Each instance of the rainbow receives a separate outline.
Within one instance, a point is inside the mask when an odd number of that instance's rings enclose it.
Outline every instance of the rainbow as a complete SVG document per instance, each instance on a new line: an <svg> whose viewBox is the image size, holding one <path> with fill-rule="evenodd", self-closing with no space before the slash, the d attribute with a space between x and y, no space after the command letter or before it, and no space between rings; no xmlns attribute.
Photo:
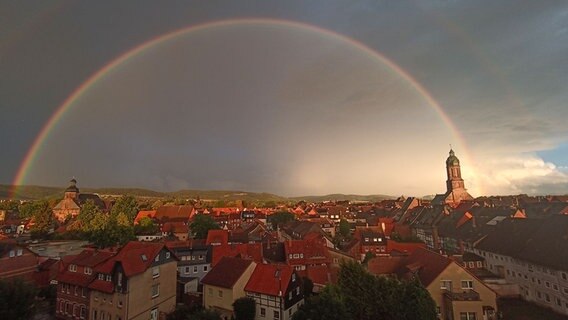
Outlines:
<svg viewBox="0 0 568 320"><path fill-rule="evenodd" d="M410 84L412 88L418 92L437 113L447 127L451 130L461 149L465 151L465 156L467 160L471 159L464 139L451 120L446 114L440 105L424 87L403 69L383 55L360 42L351 38L323 28L295 21L259 18L243 18L208 22L179 29L156 37L137 46L122 54L100 69L73 91L68 97L57 109L42 128L26 154L13 180L12 197L16 193L18 186L23 185L26 180L28 172L33 165L45 141L49 136L52 130L63 117L73 106L75 102L100 80L107 76L115 70L124 65L132 58L138 56L151 49L182 36L195 32L216 28L229 27L237 25L256 25L260 26L267 25L299 30L306 30L316 32L342 42L350 44L374 59L387 66L399 76Z"/></svg>

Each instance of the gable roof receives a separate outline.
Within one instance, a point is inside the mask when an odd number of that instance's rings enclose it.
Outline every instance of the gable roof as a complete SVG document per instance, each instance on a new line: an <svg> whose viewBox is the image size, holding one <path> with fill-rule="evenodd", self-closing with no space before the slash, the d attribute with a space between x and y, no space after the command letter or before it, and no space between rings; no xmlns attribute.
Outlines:
<svg viewBox="0 0 568 320"><path fill-rule="evenodd" d="M231 289L243 274L249 267L254 262L250 260L246 260L232 257L223 257L205 276L202 280L203 284Z"/></svg>
<svg viewBox="0 0 568 320"><path fill-rule="evenodd" d="M245 291L259 293L274 296L281 296L287 292L288 286L291 281L292 275L294 272L292 267L284 264L258 264L252 274L245 288ZM296 275L296 281L299 281L298 277Z"/></svg>
<svg viewBox="0 0 568 320"><path fill-rule="evenodd" d="M96 268L96 271L101 273L110 274L117 262L121 263L125 276L130 277L145 272L151 265L153 263L156 255L166 246L162 243L140 242L136 241L131 241L126 244L115 256Z"/></svg>
<svg viewBox="0 0 568 320"><path fill-rule="evenodd" d="M426 287L432 283L453 261L447 257L424 248L418 248L407 259L404 267L401 268L399 272L405 274L412 273L418 276L422 284Z"/></svg>

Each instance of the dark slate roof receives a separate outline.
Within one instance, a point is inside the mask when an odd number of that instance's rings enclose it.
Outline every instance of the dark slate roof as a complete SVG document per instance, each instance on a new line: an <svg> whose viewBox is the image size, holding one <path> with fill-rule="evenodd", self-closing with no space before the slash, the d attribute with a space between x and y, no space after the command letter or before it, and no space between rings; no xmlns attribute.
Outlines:
<svg viewBox="0 0 568 320"><path fill-rule="evenodd" d="M528 240L542 224L544 220L542 219L519 219L509 218L504 220L495 227L493 232L491 232L476 246L479 249L513 257L518 257L521 252L524 248Z"/></svg>
<svg viewBox="0 0 568 320"><path fill-rule="evenodd" d="M211 270L202 280L203 284L211 285L224 288L232 288L234 285L250 265L254 261L250 260L246 260L238 258L230 257L223 257Z"/></svg>
<svg viewBox="0 0 568 320"><path fill-rule="evenodd" d="M96 194L84 193L80 193L78 196L78 205L82 205L88 201L88 200L92 200L96 206L100 209L104 211L108 208L107 207L104 201Z"/></svg>
<svg viewBox="0 0 568 320"><path fill-rule="evenodd" d="M520 253L518 258L541 265L553 268L559 270L568 270L568 215L552 215L545 219L526 241L526 244Z"/></svg>

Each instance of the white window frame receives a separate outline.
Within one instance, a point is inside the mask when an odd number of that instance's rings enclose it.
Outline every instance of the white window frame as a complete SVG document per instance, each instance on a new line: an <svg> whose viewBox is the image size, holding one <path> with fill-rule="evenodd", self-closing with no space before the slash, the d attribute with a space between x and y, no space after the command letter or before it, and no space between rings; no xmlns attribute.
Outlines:
<svg viewBox="0 0 568 320"><path fill-rule="evenodd" d="M473 280L467 279L469 280L461 280L461 288L464 290L473 290L474 287ZM464 285L465 283L465 287Z"/></svg>

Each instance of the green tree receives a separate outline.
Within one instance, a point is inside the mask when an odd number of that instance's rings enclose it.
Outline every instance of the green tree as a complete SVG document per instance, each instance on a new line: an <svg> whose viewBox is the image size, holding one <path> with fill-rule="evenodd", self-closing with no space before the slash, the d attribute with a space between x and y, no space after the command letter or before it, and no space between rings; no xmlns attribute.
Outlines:
<svg viewBox="0 0 568 320"><path fill-rule="evenodd" d="M148 235L155 234L159 229L159 228L150 217L145 217L141 219L140 219L136 225L134 226L134 230L136 235Z"/></svg>
<svg viewBox="0 0 568 320"><path fill-rule="evenodd" d="M35 298L38 291L36 287L19 279L0 279L0 305L0 314L3 319L24 320L31 319L35 313Z"/></svg>
<svg viewBox="0 0 568 320"><path fill-rule="evenodd" d="M301 306L297 312L293 316L292 320L349 320L354 319L348 312L338 287L331 285L324 288L324 289L319 295L315 295L307 298L305 304Z"/></svg>
<svg viewBox="0 0 568 320"><path fill-rule="evenodd" d="M23 219L32 218L37 211L41 209L44 204L47 204L47 201L34 201L30 202L26 202L18 206L18 214L21 219Z"/></svg>
<svg viewBox="0 0 568 320"><path fill-rule="evenodd" d="M47 237L51 230L54 226L54 222L53 213L47 201L43 200L38 202L37 201L33 214L33 221L34 223L31 229L31 235L34 239L36 238L40 238L42 239Z"/></svg>
<svg viewBox="0 0 568 320"><path fill-rule="evenodd" d="M243 297L234 301L233 304L234 312L235 316L235 320L254 320L256 313L256 304L254 299L247 297Z"/></svg>
<svg viewBox="0 0 568 320"><path fill-rule="evenodd" d="M124 195L116 201L111 210L111 216L116 217L121 213L125 214L130 224L132 224L139 210L138 205L136 200L133 196L129 195Z"/></svg>
<svg viewBox="0 0 568 320"><path fill-rule="evenodd" d="M80 222L81 230L84 232L88 232L92 231L92 222L97 216L104 215L99 208L92 199L88 199L81 207L80 212L76 219Z"/></svg>
<svg viewBox="0 0 568 320"><path fill-rule="evenodd" d="M409 281L402 281L400 290L401 292L399 296L404 303L399 303L396 312L395 317L398 319L407 320L418 319L433 320L437 319L436 304L429 293L417 279L414 279Z"/></svg>
<svg viewBox="0 0 568 320"><path fill-rule="evenodd" d="M216 230L221 228L219 226L210 215L198 214L194 216L193 220L189 226L191 232L194 238L199 239L205 239L207 236L209 230Z"/></svg>
<svg viewBox="0 0 568 320"><path fill-rule="evenodd" d="M268 216L267 221L271 225L273 230L275 230L285 224L291 221L295 220L295 215L291 213L286 211L280 211L272 214Z"/></svg>
<svg viewBox="0 0 568 320"><path fill-rule="evenodd" d="M345 238L350 236L350 226L349 222L345 219L341 219L339 225L339 233Z"/></svg>

